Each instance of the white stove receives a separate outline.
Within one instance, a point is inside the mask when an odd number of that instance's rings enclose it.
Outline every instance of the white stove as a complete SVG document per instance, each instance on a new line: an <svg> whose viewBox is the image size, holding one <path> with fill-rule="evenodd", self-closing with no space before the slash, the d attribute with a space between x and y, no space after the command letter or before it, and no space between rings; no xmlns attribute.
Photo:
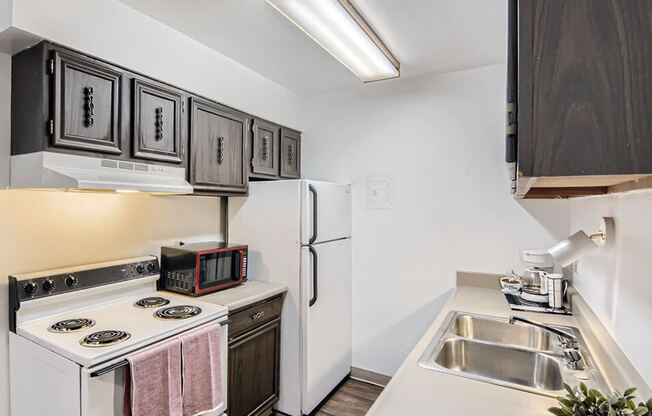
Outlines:
<svg viewBox="0 0 652 416"><path fill-rule="evenodd" d="M127 365L126 357L131 353L187 331L210 323L219 322L223 324L223 371L226 371L226 307L155 290L160 271L156 257L142 257L133 259L14 276L10 277L10 328L13 332L10 337L12 400L12 413L16 415L38 414L63 415L121 415L123 367ZM36 391L43 392L50 400L24 400ZM77 401L71 392L76 390L80 393ZM224 409L216 409L215 414L221 414Z"/></svg>

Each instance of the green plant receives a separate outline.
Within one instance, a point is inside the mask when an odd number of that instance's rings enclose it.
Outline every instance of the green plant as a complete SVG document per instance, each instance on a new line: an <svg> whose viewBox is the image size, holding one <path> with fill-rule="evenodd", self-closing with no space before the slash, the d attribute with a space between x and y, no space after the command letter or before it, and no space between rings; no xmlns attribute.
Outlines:
<svg viewBox="0 0 652 416"><path fill-rule="evenodd" d="M588 389L584 383L580 383L579 388L572 388L567 384L563 384L568 393L565 397L556 397L557 401L561 404L561 407L554 407L548 408L549 412L557 416L652 416L652 398L645 403L640 402L637 406L634 401L636 388L627 389L622 395L617 391L612 395L605 395L594 389Z"/></svg>

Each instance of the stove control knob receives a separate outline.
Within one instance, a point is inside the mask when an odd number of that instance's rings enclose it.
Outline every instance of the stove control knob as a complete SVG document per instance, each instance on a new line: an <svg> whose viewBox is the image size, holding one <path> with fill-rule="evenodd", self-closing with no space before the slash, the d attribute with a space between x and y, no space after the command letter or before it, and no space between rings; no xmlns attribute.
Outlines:
<svg viewBox="0 0 652 416"><path fill-rule="evenodd" d="M56 285L54 281L50 279L46 279L43 283L42 286L44 290L49 292L50 291L54 290Z"/></svg>
<svg viewBox="0 0 652 416"><path fill-rule="evenodd" d="M65 279L65 284L70 288L74 288L76 285L77 287L78 282L77 278L73 275L68 275Z"/></svg>
<svg viewBox="0 0 652 416"><path fill-rule="evenodd" d="M139 264L136 268L136 271L140 274L142 274L143 273L145 269L144 270L144 266Z"/></svg>
<svg viewBox="0 0 652 416"><path fill-rule="evenodd" d="M34 282L28 282L24 287L25 292L29 295L32 295L36 293L38 287L37 286Z"/></svg>
<svg viewBox="0 0 652 416"><path fill-rule="evenodd" d="M155 265L154 263L150 263L147 265L147 269L149 272L153 272L155 269Z"/></svg>

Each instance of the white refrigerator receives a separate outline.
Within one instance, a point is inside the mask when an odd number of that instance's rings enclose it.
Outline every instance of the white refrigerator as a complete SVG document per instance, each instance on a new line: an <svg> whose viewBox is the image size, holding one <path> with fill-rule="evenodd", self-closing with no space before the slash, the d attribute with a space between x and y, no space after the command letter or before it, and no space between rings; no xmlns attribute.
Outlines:
<svg viewBox="0 0 652 416"><path fill-rule="evenodd" d="M265 182L249 182L249 197L229 198L229 240L249 245L249 279L286 284L288 289L282 312L281 336L280 398L274 409L292 416L307 415L350 373L351 363L351 185L305 180L285 180Z"/></svg>

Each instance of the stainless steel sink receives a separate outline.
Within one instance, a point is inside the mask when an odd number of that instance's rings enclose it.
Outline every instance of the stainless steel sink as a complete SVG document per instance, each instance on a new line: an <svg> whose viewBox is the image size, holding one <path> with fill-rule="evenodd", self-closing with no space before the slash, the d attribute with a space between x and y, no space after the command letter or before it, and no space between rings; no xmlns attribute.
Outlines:
<svg viewBox="0 0 652 416"><path fill-rule="evenodd" d="M494 343L498 343L534 349L540 351L559 351L560 347L556 336L538 327L521 325L511 325L507 320L491 317L485 317L469 314L461 314L456 316L451 327L450 332L464 338L480 340Z"/></svg>
<svg viewBox="0 0 652 416"><path fill-rule="evenodd" d="M449 314L420 358L419 365L426 368L503 386L549 396L563 395L563 382L574 385L582 381L590 387L604 390L608 388L597 368L578 329L570 327L555 327L577 336L580 350L586 365L582 370L575 370L569 367L561 343L556 336L540 328L518 324L510 325L507 319L454 311Z"/></svg>

